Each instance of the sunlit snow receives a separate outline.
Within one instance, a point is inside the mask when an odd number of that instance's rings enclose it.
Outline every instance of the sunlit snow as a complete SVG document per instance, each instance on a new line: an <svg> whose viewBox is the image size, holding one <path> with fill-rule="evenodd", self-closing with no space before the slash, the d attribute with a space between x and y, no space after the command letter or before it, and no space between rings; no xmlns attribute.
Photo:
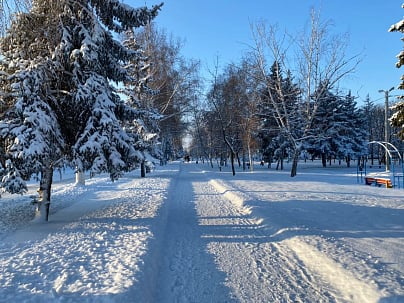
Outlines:
<svg viewBox="0 0 404 303"><path fill-rule="evenodd" d="M404 189L391 189L364 185L356 173L356 167L349 168L337 165L322 169L319 163L300 163L297 177L291 178L288 170L280 171L255 165L254 173L239 171L233 177L229 168L221 169L204 164L174 162L165 166L159 166L143 179L137 170L114 182L103 175L86 180L86 186L75 186L73 174L69 172L55 173L50 218L49 223L32 223L33 209L29 195L35 193L37 185L31 182L28 195L20 196L3 195L0 202L0 302L365 302L404 302Z"/></svg>

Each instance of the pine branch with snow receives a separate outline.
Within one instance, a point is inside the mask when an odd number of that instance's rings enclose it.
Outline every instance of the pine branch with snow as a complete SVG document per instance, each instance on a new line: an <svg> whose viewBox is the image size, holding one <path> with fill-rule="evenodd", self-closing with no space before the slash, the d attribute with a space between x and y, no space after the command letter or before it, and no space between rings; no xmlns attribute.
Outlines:
<svg viewBox="0 0 404 303"><path fill-rule="evenodd" d="M11 160L7 160L5 164L5 168L2 172L1 186L5 192L8 192L14 194L23 194L27 192L28 190L27 186L21 175L19 171L13 164Z"/></svg>

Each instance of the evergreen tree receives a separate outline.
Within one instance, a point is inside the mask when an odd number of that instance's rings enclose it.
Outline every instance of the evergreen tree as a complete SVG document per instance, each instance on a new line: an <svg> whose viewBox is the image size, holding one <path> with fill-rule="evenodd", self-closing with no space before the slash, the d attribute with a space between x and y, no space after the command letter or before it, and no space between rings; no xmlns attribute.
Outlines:
<svg viewBox="0 0 404 303"><path fill-rule="evenodd" d="M339 159L343 158L346 160L348 168L350 165L350 160L353 158L357 158L365 154L367 149L366 145L369 134L365 126L365 120L362 111L357 109L355 98L350 93L341 99L341 104L340 109L338 138L340 138L337 148L337 156Z"/></svg>
<svg viewBox="0 0 404 303"><path fill-rule="evenodd" d="M401 101L395 104L392 108L394 113L391 118L391 122L393 126L399 128L399 135L402 140L404 140L404 100L403 102L404 96L400 96ZM404 19L390 26L389 32L394 32L398 31L399 32L404 33ZM404 49L397 56L398 60L395 67L400 68L404 63ZM404 74L401 78L401 82L398 87L398 89L403 90L404 88ZM404 8L404 3L401 7ZM400 40L404 40L403 38Z"/></svg>
<svg viewBox="0 0 404 303"><path fill-rule="evenodd" d="M281 128L277 119L276 109L281 102L279 94L279 89L276 87L280 87L283 80L279 64L275 61L272 65L268 77L268 86L262 92L261 102L258 107L258 114L261 120L259 133L258 135L261 140L261 149L263 156L263 160L271 163L274 156L278 157L283 155L282 151L277 150L279 146L277 143L276 136L281 133Z"/></svg>
<svg viewBox="0 0 404 303"><path fill-rule="evenodd" d="M314 155L321 155L322 163L323 167L326 167L327 158L331 162L332 159L345 160L349 167L351 159L364 154L366 149L366 145L368 133L365 127L364 116L361 111L357 110L355 99L350 93L343 97L324 89L320 89L322 97L316 96L319 101L319 104L315 118L313 120L314 125L312 133L306 147L308 151Z"/></svg>
<svg viewBox="0 0 404 303"><path fill-rule="evenodd" d="M367 133L368 136L367 139L368 142L377 141L384 141L384 106L382 107L379 105L376 106L369 96L368 94L364 101L364 105L361 109L363 120L364 129ZM370 144L368 147L368 154L370 158L371 165L374 165L374 160L378 157L380 145Z"/></svg>
<svg viewBox="0 0 404 303"><path fill-rule="evenodd" d="M301 124L299 106L300 91L297 85L293 82L293 78L291 72L287 71L286 76L284 76L279 64L274 62L270 70L266 91L263 94L259 115L263 118L260 131L260 135L263 145L262 147L266 160L270 160L271 157L265 156L273 154L279 160L282 168L282 162L284 157L288 156L293 147L292 137L296 137L301 131Z"/></svg>
<svg viewBox="0 0 404 303"><path fill-rule="evenodd" d="M124 67L123 63L135 61L139 56L138 51L129 49L113 38L111 31L121 33L135 26L144 26L156 15L158 7L150 11L144 8L136 10L122 4L118 1L77 1L73 3L68 2L69 13L63 21L63 35L59 44L56 48L55 56L59 62L63 62L63 74L66 79L62 83L67 85L66 90L71 93L64 98L64 106L59 107L59 117L64 121L69 121L69 142L72 147L72 159L78 170L90 170L93 174L105 171L110 172L112 181L118 178L124 170L130 169L141 160L142 156L135 151L133 139L122 127L121 121L126 119L132 110L120 97L111 83L128 82L133 79Z"/></svg>
<svg viewBox="0 0 404 303"><path fill-rule="evenodd" d="M133 30L130 30L125 33L125 39L123 43L127 48L138 52L138 56L135 60L131 60L126 66L129 74L133 79L129 82L125 82L125 88L121 91L126 97L126 103L132 109L125 127L127 131L134 139L136 149L142 153L143 157L141 165L141 176L145 177L145 164L150 165L158 159L162 159L162 153L158 143L160 130L158 124L162 117L158 110L153 106L152 97L158 95L158 90L150 88L150 82L153 82L150 68L151 66L150 58L146 54L146 53L140 46L137 41Z"/></svg>
<svg viewBox="0 0 404 303"><path fill-rule="evenodd" d="M42 197L38 213L41 218L45 217L43 205L49 206L53 167L66 158L80 171L90 170L92 173L109 172L112 180L118 178L124 171L132 168L142 159L142 155L136 150L133 139L123 127L123 123L134 110L123 101L112 83L129 82L132 78L124 66L127 62L135 60L139 56L139 52L127 48L114 38L112 32L122 33L133 27L144 26L155 17L160 7L135 9L116 0L85 0L77 1L57 0L33 1L32 8L29 12L19 16L11 26L9 32L0 42L3 59L0 63L2 71L3 102L9 105L0 125L1 134L5 144L4 150L17 169L27 178L34 172L41 171L41 186Z"/></svg>
<svg viewBox="0 0 404 303"><path fill-rule="evenodd" d="M334 147L338 138L339 118L338 119L339 111L339 98L326 88L326 84L322 83L318 90L314 94L313 99L317 100L318 105L315 117L313 119L313 125L309 137L306 141L306 150L315 156L321 156L323 167L326 167L327 158L329 159L337 153Z"/></svg>
<svg viewBox="0 0 404 303"><path fill-rule="evenodd" d="M54 167L60 164L65 144L57 117L51 106L56 102L56 97L53 92L53 82L56 76L55 65L51 59L47 46L54 42L52 38L56 31L47 15L38 11L35 5L30 13L19 14L11 25L7 35L0 42L0 47L3 58L0 62L1 78L1 102L4 106L0 126L0 132L3 142L4 159L7 163L2 180L3 188L13 193L22 193L27 189L23 181L29 178L34 173L41 173L39 193L42 198L37 214L47 219L50 199L50 185L52 181L52 172ZM11 180L13 185L9 187Z"/></svg>

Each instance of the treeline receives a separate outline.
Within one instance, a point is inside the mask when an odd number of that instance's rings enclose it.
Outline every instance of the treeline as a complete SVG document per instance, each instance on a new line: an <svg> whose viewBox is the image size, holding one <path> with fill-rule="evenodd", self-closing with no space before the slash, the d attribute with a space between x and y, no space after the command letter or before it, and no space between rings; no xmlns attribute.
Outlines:
<svg viewBox="0 0 404 303"><path fill-rule="evenodd" d="M253 158L259 155L260 160L270 163L276 161L281 169L286 158L292 162L291 176L296 176L298 159L321 158L325 166L328 161L345 161L349 165L352 160L369 152L372 159L381 159L383 152L372 145L368 151L367 141L384 140L385 128L385 110L367 98L359 109L356 97L347 90L338 89L341 80L355 71L361 59L357 56L349 57L345 53L348 43L345 35L331 35L330 24L322 21L313 10L311 17L311 27L295 35L281 33L276 27L258 23L251 26L254 44L238 63L229 64L219 71L219 61L210 71L210 82L206 88L201 78L199 61L184 58L181 54L182 41L157 28L153 22L162 6L134 8L115 0L0 0L0 177L3 190L13 193L26 193L26 182L34 175L38 175L40 197L36 213L38 218L46 220L49 210L53 170L68 166L73 167L78 174L107 172L114 181L128 171L141 167L142 176L152 162L164 162L184 156L184 137L192 132L191 152L193 156L223 163L230 160L234 174L236 165L253 168ZM396 115L392 122L399 129L390 131L390 143L399 140L395 134L402 130L401 115ZM11 18L13 9L20 12Z"/></svg>
<svg viewBox="0 0 404 303"><path fill-rule="evenodd" d="M329 22L322 23L318 15L313 11L311 17L311 28L294 37L280 33L276 27L268 27L264 22L252 26L252 33L256 43L240 62L227 65L220 74L216 66L211 72L213 80L208 90L206 105L195 116L195 124L192 145L192 154L196 157L202 157L210 160L219 159L222 163L228 159L235 174L234 164L252 168L253 157L258 155L262 161L270 163L277 161L277 168L283 168L283 161L287 160L292 162L291 176L296 176L298 159L321 158L324 167L331 161L346 162L349 167L352 160L368 154L374 159L381 159L384 152L377 147L367 145L372 140L385 141L385 110L383 106L375 105L368 97L359 108L356 97L348 90L339 90L339 85L344 78L354 72L360 61L358 56L348 57L345 52L348 42L344 35L331 35ZM392 143L400 142L393 129L388 140Z"/></svg>
<svg viewBox="0 0 404 303"><path fill-rule="evenodd" d="M253 158L269 163L277 162L277 168L283 169L283 162L292 160L294 149L290 136L301 138L300 160L320 158L325 168L331 162L344 162L349 166L352 160L365 155L369 156L372 162L378 160L384 161L384 151L378 146L367 145L372 141L385 141L385 107L370 100L369 95L358 107L356 98L349 92L345 94L330 90L323 90L321 97L316 95L312 98L317 102L317 108L308 132L303 136L305 122L304 109L298 84L294 82L291 73L279 73L276 62L274 63L267 78L274 82L277 74L282 75L280 85L286 101L282 103L275 89L271 88L269 92L260 88L251 73L251 67L244 63L239 66L229 65L224 73L218 76L215 86L210 89L208 96L209 105L195 115L191 153L196 158L204 158L213 162L218 159L223 163L233 156L239 166L252 168ZM397 130L391 129L389 141L400 147L400 139L395 135ZM270 98L276 99L275 108L271 102ZM288 133L289 129L293 134Z"/></svg>

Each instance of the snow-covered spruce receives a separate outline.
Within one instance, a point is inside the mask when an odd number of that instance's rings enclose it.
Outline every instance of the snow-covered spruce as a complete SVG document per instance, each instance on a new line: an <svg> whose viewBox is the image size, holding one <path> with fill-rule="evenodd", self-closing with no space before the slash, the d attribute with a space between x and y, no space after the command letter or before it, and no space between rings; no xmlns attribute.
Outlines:
<svg viewBox="0 0 404 303"><path fill-rule="evenodd" d="M129 117L125 114L134 110L121 99L112 83L129 81L133 78L124 67L126 63L137 58L139 53L127 48L119 41L114 38L113 33L121 33L133 27L142 27L154 18L161 6L156 6L150 9L145 7L136 9L115 0L82 0L78 1L56 0L38 1L34 0L30 11L18 15L12 23L5 37L0 40L0 48L2 56L0 63L0 84L3 109L0 122L0 134L3 145L4 160L13 162L5 168L2 180L4 189L22 193L24 186L24 180L28 180L32 174L40 174L40 196L37 211L38 219L47 219L50 200L53 170L67 163L73 166L79 171L89 171L93 173L108 172L112 180L116 180L125 171L133 169L144 159L144 155L136 148L134 138L127 133L122 124ZM10 187L10 177L15 179Z"/></svg>

